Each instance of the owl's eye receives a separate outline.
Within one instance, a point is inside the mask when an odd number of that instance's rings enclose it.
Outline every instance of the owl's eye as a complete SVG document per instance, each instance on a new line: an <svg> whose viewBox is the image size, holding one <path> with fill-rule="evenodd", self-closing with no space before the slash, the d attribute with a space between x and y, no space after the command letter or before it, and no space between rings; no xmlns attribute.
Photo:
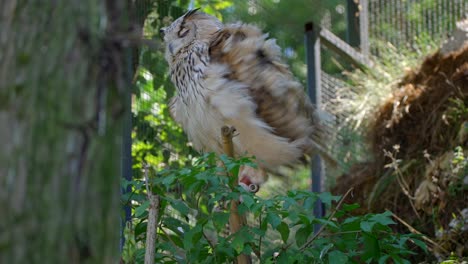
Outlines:
<svg viewBox="0 0 468 264"><path fill-rule="evenodd" d="M178 33L179 37L183 38L184 37L188 34L189 30L190 29L185 28L181 28Z"/></svg>

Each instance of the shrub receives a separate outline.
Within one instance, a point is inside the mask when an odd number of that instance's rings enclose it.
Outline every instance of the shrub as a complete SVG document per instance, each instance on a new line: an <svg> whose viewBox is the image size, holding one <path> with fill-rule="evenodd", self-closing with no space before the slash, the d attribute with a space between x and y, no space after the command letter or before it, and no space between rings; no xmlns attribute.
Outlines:
<svg viewBox="0 0 468 264"><path fill-rule="evenodd" d="M380 214L370 214L349 217L349 213L360 206L356 204L344 204L340 198L329 193L317 193L293 190L284 195L277 195L267 199L256 196L240 187L230 188L229 180L237 177L225 177L226 173L236 176L240 165L256 166L249 158L233 159L220 155L223 167L216 167L217 157L213 154L205 154L192 167L176 170L148 171L152 192L160 196L159 218L157 224L156 263L220 263L233 262L239 254L251 255L253 259L261 263L354 263L371 262L386 263L391 260L395 263L409 263L405 258L413 253L412 247L427 248L417 235L394 233L390 226L394 224L391 212L387 211ZM149 203L146 197L146 182L138 179L123 185L132 185L133 192L124 197L125 201L133 205L133 222L126 228L126 242L123 254L123 258L126 263L142 263L144 258L146 229ZM229 210L224 206L234 199L243 201L238 206L239 213L247 216L250 223L234 234L228 234ZM316 217L312 214L315 203L320 200L330 209L331 213L326 217ZM318 232L314 232L314 227L321 226Z"/></svg>

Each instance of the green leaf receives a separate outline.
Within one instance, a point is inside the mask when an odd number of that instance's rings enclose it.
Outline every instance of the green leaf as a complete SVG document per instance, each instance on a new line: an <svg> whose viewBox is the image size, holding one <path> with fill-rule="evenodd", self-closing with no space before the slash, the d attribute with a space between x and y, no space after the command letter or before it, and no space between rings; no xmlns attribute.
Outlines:
<svg viewBox="0 0 468 264"><path fill-rule="evenodd" d="M179 200L172 200L172 207L178 211L183 215L185 216L189 214L189 209L187 205L183 202Z"/></svg>
<svg viewBox="0 0 468 264"><path fill-rule="evenodd" d="M180 236L178 235L169 235L170 239L170 241L176 245L177 246L181 248L183 247L183 242Z"/></svg>
<svg viewBox="0 0 468 264"><path fill-rule="evenodd" d="M332 201L337 201L339 200L339 196L334 196L332 195L328 192L324 192L319 194L319 198L325 205L330 206Z"/></svg>
<svg viewBox="0 0 468 264"><path fill-rule="evenodd" d="M175 175L167 175L169 176L165 176L162 181L162 184L166 186L167 187L173 185L177 178Z"/></svg>
<svg viewBox="0 0 468 264"><path fill-rule="evenodd" d="M253 234L260 236L264 236L265 235L265 231L259 228L253 227L251 227L250 230Z"/></svg>
<svg viewBox="0 0 468 264"><path fill-rule="evenodd" d="M386 211L386 212L372 216L369 220L372 221L379 223L386 226L392 224L397 224L391 219L392 213L388 211Z"/></svg>
<svg viewBox="0 0 468 264"><path fill-rule="evenodd" d="M423 241L416 239L413 238L411 241L426 252L427 253L428 251L427 246Z"/></svg>
<svg viewBox="0 0 468 264"><path fill-rule="evenodd" d="M241 215L245 215L249 210L249 208L243 203L239 203L238 206L238 213Z"/></svg>
<svg viewBox="0 0 468 264"><path fill-rule="evenodd" d="M218 232L226 228L226 224L228 223L229 219L229 213L221 212L214 212L212 215L212 220L214 225Z"/></svg>
<svg viewBox="0 0 468 264"><path fill-rule="evenodd" d="M291 263L291 260L289 259L289 255L288 253L290 252L286 251L281 251L277 258L276 257L276 262L274 263L281 264L287 264Z"/></svg>
<svg viewBox="0 0 468 264"><path fill-rule="evenodd" d="M300 247L305 243L313 231L313 226L311 225L305 225L297 230L295 235L296 243L297 246Z"/></svg>
<svg viewBox="0 0 468 264"><path fill-rule="evenodd" d="M136 218L140 218L142 217L144 213L146 213L147 210L150 204L150 203L148 200L144 202L139 206L135 209L135 216Z"/></svg>
<svg viewBox="0 0 468 264"><path fill-rule="evenodd" d="M343 224L347 224L355 222L361 219L359 218L361 217L348 217L350 218L346 218L342 223Z"/></svg>
<svg viewBox="0 0 468 264"><path fill-rule="evenodd" d="M316 199L317 201L316 197L309 197L305 199L303 204L302 206L304 210L313 210L313 209L315 205Z"/></svg>
<svg viewBox="0 0 468 264"><path fill-rule="evenodd" d="M276 228L278 232L279 232L284 243L287 243L289 236L290 231L288 226L285 222L281 222Z"/></svg>
<svg viewBox="0 0 468 264"><path fill-rule="evenodd" d="M314 216L309 213L309 214L300 213L298 216L298 219L299 217L301 223L303 224L307 224L307 225L311 223L314 218Z"/></svg>
<svg viewBox="0 0 468 264"><path fill-rule="evenodd" d="M231 245L238 254L239 254L243 251L245 243L245 240L243 236L242 237L239 233L235 235L233 241L232 239Z"/></svg>
<svg viewBox="0 0 468 264"><path fill-rule="evenodd" d="M196 245L200 239L202 235L202 226L200 225L196 225L191 229L184 233L184 239L183 243L184 245L184 249L189 250L195 247L196 247Z"/></svg>
<svg viewBox="0 0 468 264"><path fill-rule="evenodd" d="M255 203L255 201L251 195L245 194L240 196L242 197L242 203L247 207L250 209L252 208L252 207Z"/></svg>
<svg viewBox="0 0 468 264"><path fill-rule="evenodd" d="M346 211L350 211L354 210L361 207L360 206L358 203L353 203L355 204L343 204L342 206L342 210Z"/></svg>
<svg viewBox="0 0 468 264"><path fill-rule="evenodd" d="M136 224L134 233L136 242L144 239L144 235L146 234L147 226L147 221L141 222L137 224Z"/></svg>
<svg viewBox="0 0 468 264"><path fill-rule="evenodd" d="M366 221L364 221L360 223L360 228L365 232L371 233L373 228L376 223L374 222Z"/></svg>
<svg viewBox="0 0 468 264"><path fill-rule="evenodd" d="M380 264L385 264L387 263L387 259L391 256L387 255L385 255L381 257L378 262Z"/></svg>
<svg viewBox="0 0 468 264"><path fill-rule="evenodd" d="M266 219L275 230L280 223L281 225L281 219L276 213L268 212L267 215Z"/></svg>
<svg viewBox="0 0 468 264"><path fill-rule="evenodd" d="M337 250L333 250L335 251L331 251L328 255L328 261L329 263L338 264L344 264L348 263L348 256L342 252Z"/></svg>
<svg viewBox="0 0 468 264"><path fill-rule="evenodd" d="M363 233L364 242L364 251L362 255L363 260L365 261L372 260L376 260L380 258L380 247L377 238L369 234L365 233Z"/></svg>

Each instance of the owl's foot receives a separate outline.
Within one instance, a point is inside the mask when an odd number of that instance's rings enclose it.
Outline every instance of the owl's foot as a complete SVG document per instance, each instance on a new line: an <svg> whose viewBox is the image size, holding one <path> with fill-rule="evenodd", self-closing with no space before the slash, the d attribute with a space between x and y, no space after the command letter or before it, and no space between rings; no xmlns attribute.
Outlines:
<svg viewBox="0 0 468 264"><path fill-rule="evenodd" d="M243 166L240 168L239 175L239 185L243 187L246 190L250 192L254 193L258 192L259 189L261 184L265 182L267 178L267 174L264 170L260 168L256 169L248 166Z"/></svg>
<svg viewBox="0 0 468 264"><path fill-rule="evenodd" d="M252 183L249 177L250 176L246 176L248 175L244 176L240 179L239 184L241 186L246 190L253 193L259 192L258 191L261 185Z"/></svg>

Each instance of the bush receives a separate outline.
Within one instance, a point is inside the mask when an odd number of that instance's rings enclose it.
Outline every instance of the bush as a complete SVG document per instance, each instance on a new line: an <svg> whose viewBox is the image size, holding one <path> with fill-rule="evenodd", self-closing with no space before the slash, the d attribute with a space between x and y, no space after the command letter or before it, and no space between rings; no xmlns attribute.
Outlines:
<svg viewBox="0 0 468 264"><path fill-rule="evenodd" d="M240 165L256 166L249 158L233 159L220 155L223 167L216 167L217 157L213 154L205 154L192 167L175 170L149 171L151 190L161 198L157 228L156 256L156 263L220 263L233 262L239 254L251 255L253 259L261 263L354 263L371 262L386 263L391 260L395 263L409 263L405 258L413 253L412 248L420 247L426 250L426 246L416 235L394 233L390 226L394 224L391 212L350 217L349 213L360 206L356 204L343 204L341 198L327 193L318 194L306 191L290 191L285 195L278 195L268 199L264 199L247 192L241 187L231 188L228 181L237 177L225 177L226 173L236 176ZM132 186L133 192L124 197L125 202L133 204L133 223L127 227L123 258L126 263L142 263L144 258L146 232L149 202L146 197L146 184L142 179L123 183ZM233 235L228 233L229 211L226 206L230 200L242 200L238 207L239 213L248 216L249 224ZM321 218L313 215L313 207L319 199L332 211L329 216ZM322 226L314 235L314 227Z"/></svg>

